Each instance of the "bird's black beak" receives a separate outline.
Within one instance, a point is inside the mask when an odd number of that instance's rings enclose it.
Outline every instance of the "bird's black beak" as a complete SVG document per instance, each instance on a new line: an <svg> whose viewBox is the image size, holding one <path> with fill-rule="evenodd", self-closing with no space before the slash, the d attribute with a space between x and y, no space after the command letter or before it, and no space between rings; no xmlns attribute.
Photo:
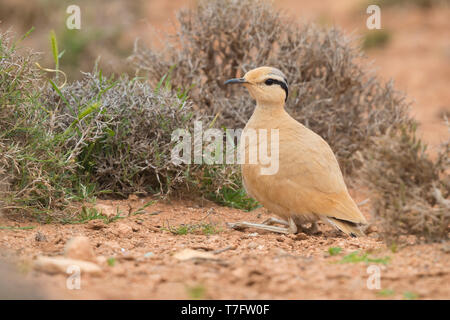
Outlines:
<svg viewBox="0 0 450 320"><path fill-rule="evenodd" d="M234 79L230 79L224 82L226 83L223 84L227 85L225 84L243 84L248 82L243 78L232 78Z"/></svg>

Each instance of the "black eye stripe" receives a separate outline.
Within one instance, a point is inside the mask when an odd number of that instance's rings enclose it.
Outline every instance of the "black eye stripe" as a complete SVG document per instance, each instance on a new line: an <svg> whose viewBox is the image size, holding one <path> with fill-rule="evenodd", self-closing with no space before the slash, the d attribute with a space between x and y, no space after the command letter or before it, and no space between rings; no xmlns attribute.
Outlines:
<svg viewBox="0 0 450 320"><path fill-rule="evenodd" d="M280 85L283 90L285 91L286 95L285 101L287 101L288 95L288 87L286 83L282 81L276 79L270 78L266 80L265 81L264 83L269 86L275 84L276 84Z"/></svg>

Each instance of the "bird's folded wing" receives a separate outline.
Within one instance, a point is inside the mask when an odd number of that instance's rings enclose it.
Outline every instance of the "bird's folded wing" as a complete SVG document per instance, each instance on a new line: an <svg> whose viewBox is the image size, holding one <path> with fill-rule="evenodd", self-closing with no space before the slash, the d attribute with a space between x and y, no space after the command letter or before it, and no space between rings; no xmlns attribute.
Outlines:
<svg viewBox="0 0 450 320"><path fill-rule="evenodd" d="M280 168L275 180L271 183L272 191L279 184L278 188L285 191L280 193L280 201L284 201L289 198L290 206L298 207L301 210L306 210L316 214L329 216L358 223L365 223L365 219L348 193L344 180L337 161L329 145L319 136L311 131L310 131L300 137L294 137L286 140L280 144Z"/></svg>

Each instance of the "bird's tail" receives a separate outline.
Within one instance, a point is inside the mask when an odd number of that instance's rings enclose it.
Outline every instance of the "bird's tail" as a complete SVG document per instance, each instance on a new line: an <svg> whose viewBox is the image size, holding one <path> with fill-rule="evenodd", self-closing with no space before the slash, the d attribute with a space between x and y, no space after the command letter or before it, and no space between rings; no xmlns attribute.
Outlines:
<svg viewBox="0 0 450 320"><path fill-rule="evenodd" d="M360 225L353 222L339 219L330 217L329 217L324 218L326 222L337 228L339 230L350 236L355 237L360 236L364 236L365 234L360 230L359 226Z"/></svg>

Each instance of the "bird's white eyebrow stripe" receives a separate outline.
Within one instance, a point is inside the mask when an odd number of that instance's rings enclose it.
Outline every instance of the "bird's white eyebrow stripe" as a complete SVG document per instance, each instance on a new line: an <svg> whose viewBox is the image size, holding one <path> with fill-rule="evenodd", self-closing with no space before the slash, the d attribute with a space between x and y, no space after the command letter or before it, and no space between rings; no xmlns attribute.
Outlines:
<svg viewBox="0 0 450 320"><path fill-rule="evenodd" d="M287 82L286 78L285 78L282 76L278 74L271 73L267 75L270 77L268 78L274 78L272 79L278 80L284 82L287 86Z"/></svg>

